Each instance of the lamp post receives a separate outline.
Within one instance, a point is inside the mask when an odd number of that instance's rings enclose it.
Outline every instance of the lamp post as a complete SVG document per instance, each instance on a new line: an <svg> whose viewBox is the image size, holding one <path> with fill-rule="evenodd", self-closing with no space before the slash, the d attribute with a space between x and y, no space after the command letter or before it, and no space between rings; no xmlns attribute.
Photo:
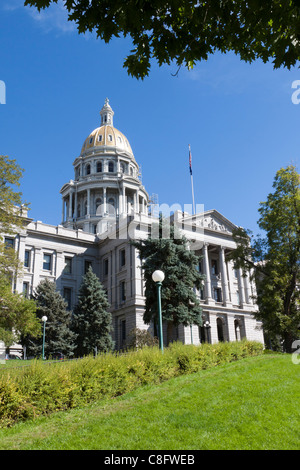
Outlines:
<svg viewBox="0 0 300 470"><path fill-rule="evenodd" d="M47 320L47 316L43 316L41 320L42 320L43 324L43 335L42 352L42 358L44 361L45 357L44 355L45 341L45 325Z"/></svg>
<svg viewBox="0 0 300 470"><path fill-rule="evenodd" d="M211 325L210 325L209 321L206 321L204 325L205 329L206 327L207 335L207 339L208 343L211 343L210 332Z"/></svg>
<svg viewBox="0 0 300 470"><path fill-rule="evenodd" d="M162 321L161 300L161 289L162 283L165 277L164 273L159 270L157 270L153 272L152 277L153 281L156 283L157 293L157 305L158 309L159 329L159 345L162 352L163 354L163 340Z"/></svg>

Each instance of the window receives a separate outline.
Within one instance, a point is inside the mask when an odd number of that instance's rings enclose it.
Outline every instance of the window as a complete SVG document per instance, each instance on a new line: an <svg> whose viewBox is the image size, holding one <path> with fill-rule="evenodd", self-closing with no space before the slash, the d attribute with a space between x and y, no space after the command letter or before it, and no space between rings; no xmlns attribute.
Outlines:
<svg viewBox="0 0 300 470"><path fill-rule="evenodd" d="M110 172L114 172L114 164L111 160L108 165L108 171Z"/></svg>
<svg viewBox="0 0 300 470"><path fill-rule="evenodd" d="M96 169L97 173L102 172L102 162L97 162L96 167Z"/></svg>
<svg viewBox="0 0 300 470"><path fill-rule="evenodd" d="M125 249L121 249L123 250L120 250L120 267L121 267L125 266L126 260L126 258Z"/></svg>
<svg viewBox="0 0 300 470"><path fill-rule="evenodd" d="M98 142L101 142L102 140L103 135L102 137L102 135L98 135Z"/></svg>
<svg viewBox="0 0 300 470"><path fill-rule="evenodd" d="M103 271L105 276L107 276L108 275L108 271L109 267L108 259L105 259L103 263Z"/></svg>
<svg viewBox="0 0 300 470"><path fill-rule="evenodd" d="M108 201L108 212L111 216L112 215L115 213L115 207L114 209L115 202L113 198L109 198Z"/></svg>
<svg viewBox="0 0 300 470"><path fill-rule="evenodd" d="M93 138L91 137L89 141L90 145L93 141Z"/></svg>
<svg viewBox="0 0 300 470"><path fill-rule="evenodd" d="M92 268L92 261L86 260L85 259L84 266L84 274L86 274L88 272L89 268Z"/></svg>
<svg viewBox="0 0 300 470"><path fill-rule="evenodd" d="M90 173L90 169L91 171L90 166L88 163L86 166L86 175L89 175Z"/></svg>
<svg viewBox="0 0 300 470"><path fill-rule="evenodd" d="M43 269L46 270L50 271L51 270L51 266L52 256L49 254L44 254L43 259Z"/></svg>
<svg viewBox="0 0 300 470"><path fill-rule="evenodd" d="M217 260L213 260L215 259L211 260L212 272L213 273L211 274L218 275L218 264Z"/></svg>
<svg viewBox="0 0 300 470"><path fill-rule="evenodd" d="M121 341L123 345L123 341L127 340L126 339L126 320L121 320Z"/></svg>
<svg viewBox="0 0 300 470"><path fill-rule="evenodd" d="M123 302L126 300L126 286L125 281L121 281L120 286L120 301Z"/></svg>
<svg viewBox="0 0 300 470"><path fill-rule="evenodd" d="M120 163L120 171L121 173L125 173L125 164L124 163Z"/></svg>
<svg viewBox="0 0 300 470"><path fill-rule="evenodd" d="M200 295L200 300L204 300L204 289L202 286L199 293Z"/></svg>
<svg viewBox="0 0 300 470"><path fill-rule="evenodd" d="M95 202L95 211L96 215L100 215L101 212L102 200L101 198L97 198Z"/></svg>
<svg viewBox="0 0 300 470"><path fill-rule="evenodd" d="M68 287L64 287L63 290L63 297L67 304L67 309L70 310L71 310L72 291L72 289Z"/></svg>
<svg viewBox="0 0 300 470"><path fill-rule="evenodd" d="M25 250L24 261L24 267L29 268L30 264L30 252L29 250Z"/></svg>
<svg viewBox="0 0 300 470"><path fill-rule="evenodd" d="M23 296L26 298L28 298L29 294L29 283L27 282L23 282Z"/></svg>
<svg viewBox="0 0 300 470"><path fill-rule="evenodd" d="M71 274L72 272L72 258L70 257L65 257L65 261L64 274Z"/></svg>
<svg viewBox="0 0 300 470"><path fill-rule="evenodd" d="M14 248L14 239L12 238L5 237L5 247L8 248Z"/></svg>
<svg viewBox="0 0 300 470"><path fill-rule="evenodd" d="M110 134L108 135L108 139L111 143L113 139L112 140L112 135Z"/></svg>
<svg viewBox="0 0 300 470"><path fill-rule="evenodd" d="M217 302L222 302L222 297L221 288L215 288L213 289L214 293L214 300Z"/></svg>
<svg viewBox="0 0 300 470"><path fill-rule="evenodd" d="M221 318L218 318L217 321L217 325L218 341L220 342L224 342L224 335L223 326L223 322Z"/></svg>

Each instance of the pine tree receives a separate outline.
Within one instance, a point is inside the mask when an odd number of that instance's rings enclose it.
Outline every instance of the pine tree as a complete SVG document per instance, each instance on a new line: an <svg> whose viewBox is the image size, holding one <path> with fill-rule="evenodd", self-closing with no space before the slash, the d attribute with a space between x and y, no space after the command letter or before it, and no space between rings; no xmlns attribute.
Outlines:
<svg viewBox="0 0 300 470"><path fill-rule="evenodd" d="M76 355L81 356L95 353L96 352L105 352L110 351L113 347L113 343L111 335L112 327L112 316L109 311L109 303L103 287L97 276L93 272L91 267L84 277L79 291L78 302L74 310L72 321L72 330L77 334L77 342Z"/></svg>
<svg viewBox="0 0 300 470"><path fill-rule="evenodd" d="M162 320L168 322L168 326L182 324L185 326L194 325L202 325L202 310L194 288L200 288L203 281L203 276L198 272L199 258L188 247L187 239L182 235L178 233L172 225L169 226L167 221L160 217L158 230L154 230L155 237L150 237L145 240L133 241L132 244L139 250L145 282L145 293L146 299L145 310L143 318L146 324L153 322L155 326L158 322L157 299L156 286L152 279L152 275L155 270L160 270L164 272L165 276L162 286L161 294L162 312ZM168 234L168 238L164 238L164 234Z"/></svg>
<svg viewBox="0 0 300 470"><path fill-rule="evenodd" d="M45 357L55 357L61 354L67 357L72 357L74 353L75 342L75 335L70 328L71 313L67 309L67 304L61 295L56 289L56 284L47 279L40 282L36 290L34 298L37 305L37 316L40 320L43 316L47 317L45 328ZM28 336L23 339L23 343L26 347L27 355L41 356L42 352L42 341L40 337L38 341Z"/></svg>

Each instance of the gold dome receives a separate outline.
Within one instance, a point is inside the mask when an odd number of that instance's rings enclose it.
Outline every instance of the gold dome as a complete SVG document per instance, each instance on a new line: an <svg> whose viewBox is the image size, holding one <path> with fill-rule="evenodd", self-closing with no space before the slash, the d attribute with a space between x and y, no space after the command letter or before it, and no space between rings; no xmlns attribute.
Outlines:
<svg viewBox="0 0 300 470"><path fill-rule="evenodd" d="M104 147L112 147L119 151L133 154L131 147L126 137L118 130L112 126L108 125L102 125L101 127L97 128L86 138L82 148L82 152L94 147L99 148L99 150Z"/></svg>
<svg viewBox="0 0 300 470"><path fill-rule="evenodd" d="M118 130L113 126L113 117L114 113L112 109L109 104L109 100L107 98L103 107L100 112L101 118L101 126L93 130L85 140L81 152L82 153L94 147L100 150L105 147L111 147L115 150L119 152L123 152L130 153L133 157L133 153L130 145L126 137Z"/></svg>

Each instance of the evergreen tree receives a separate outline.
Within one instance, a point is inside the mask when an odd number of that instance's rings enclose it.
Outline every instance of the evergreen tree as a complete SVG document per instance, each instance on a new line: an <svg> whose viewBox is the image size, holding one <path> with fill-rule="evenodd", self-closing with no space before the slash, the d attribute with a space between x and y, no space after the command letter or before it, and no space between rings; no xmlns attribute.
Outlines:
<svg viewBox="0 0 300 470"><path fill-rule="evenodd" d="M73 356L75 344L75 335L70 328L71 313L67 309L67 304L61 295L56 289L56 284L47 279L40 282L38 286L34 297L37 305L37 315L40 320L45 315L47 318L45 329L45 357L54 357L62 354L67 357ZM27 355L41 356L42 352L42 339L37 340L28 336L23 338L22 344L26 346Z"/></svg>
<svg viewBox="0 0 300 470"><path fill-rule="evenodd" d="M195 324L202 325L202 310L194 288L200 289L203 281L203 277L196 268L199 266L199 259L193 252L188 249L188 243L186 238L177 232L173 225L169 225L167 221L160 217L158 229L151 230L156 236L151 236L145 240L133 241L132 243L139 251L140 257L142 261L142 268L144 272L146 302L144 315L143 319L146 324L152 322L157 326L158 320L156 286L152 279L152 275L155 270L160 270L164 272L165 276L161 291L162 319L167 322L170 328L172 324L177 325L182 324L186 326Z"/></svg>
<svg viewBox="0 0 300 470"><path fill-rule="evenodd" d="M84 277L79 291L78 302L74 310L72 321L72 330L77 334L77 342L76 355L81 356L91 354L96 352L105 352L110 351L113 347L113 343L111 335L112 327L112 314L108 311L109 303L103 287L97 276L93 272L90 267L88 271Z"/></svg>

